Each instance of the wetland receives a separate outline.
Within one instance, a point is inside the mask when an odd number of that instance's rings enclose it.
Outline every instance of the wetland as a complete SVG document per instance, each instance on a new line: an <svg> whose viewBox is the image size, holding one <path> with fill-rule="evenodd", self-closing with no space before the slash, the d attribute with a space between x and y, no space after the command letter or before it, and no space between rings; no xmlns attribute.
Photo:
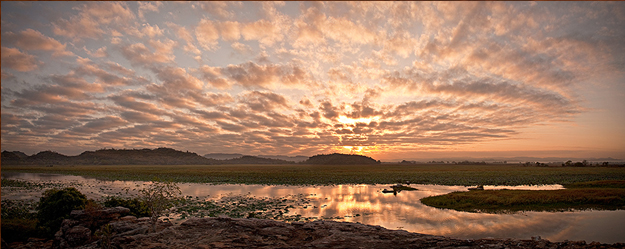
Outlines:
<svg viewBox="0 0 625 249"><path fill-rule="evenodd" d="M382 227L463 239L500 238L528 239L537 236L553 241L575 240L596 241L604 243L624 242L625 211L596 208L552 212L530 211L517 211L505 213L471 212L424 205L421 200L428 197L467 192L469 186L484 185L485 192L505 189L523 191L564 191L563 185L602 180L625 180L623 168L550 168L507 166L501 168L483 165L469 166L450 165L438 167L428 165L418 166L343 166L328 168L329 173L319 170L319 166L285 165L251 166L247 165L209 166L71 166L37 167L31 166L7 167L2 172L2 210L9 206L32 207L45 189L73 186L90 198L96 200L104 200L110 196L124 196L140 189L155 177L177 181L186 201L162 219L176 223L180 223L193 217L261 218L290 222L325 220L354 222ZM411 182L408 186L417 190L383 193L383 189L391 189L393 184Z"/></svg>

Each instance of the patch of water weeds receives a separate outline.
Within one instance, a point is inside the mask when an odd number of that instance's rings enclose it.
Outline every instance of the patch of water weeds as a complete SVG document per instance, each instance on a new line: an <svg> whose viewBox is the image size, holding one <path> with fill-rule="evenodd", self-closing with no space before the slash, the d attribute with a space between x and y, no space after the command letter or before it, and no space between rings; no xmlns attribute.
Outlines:
<svg viewBox="0 0 625 249"><path fill-rule="evenodd" d="M21 200L1 199L1 217L3 220L10 219L18 218L25 219L34 219L36 215L36 208L39 202L32 200Z"/></svg>
<svg viewBox="0 0 625 249"><path fill-rule="evenodd" d="M225 216L233 218L249 218L268 219L288 221L308 221L319 220L315 217L303 217L302 215L290 213L291 210L308 207L311 201L303 194L289 195L281 197L259 197L251 196L251 194L239 195L227 194L216 200L200 200L187 196L182 206L178 207L172 209L170 214L167 218L170 220L183 220L189 217L218 217Z"/></svg>
<svg viewBox="0 0 625 249"><path fill-rule="evenodd" d="M9 187L27 190L40 190L50 188L61 188L67 185L68 185L68 183L58 182L46 182L38 181L36 182L24 180L8 179L3 179L5 178L1 179L1 186L4 188Z"/></svg>
<svg viewBox="0 0 625 249"><path fill-rule="evenodd" d="M257 197L250 194L230 194L223 195L218 198L212 198L186 195L181 204L171 210L167 216L160 218L173 221L182 221L190 217L214 217L225 216L235 218L249 218L270 219L288 221L311 221L320 219L313 217L306 217L292 213L292 210L304 208L318 208L310 204L309 195L297 194L278 197ZM82 187L81 191L88 195L96 202L103 204L110 197L125 199L129 198L146 185L139 184L119 189L105 186L100 181L92 184L69 181L33 181L18 179L2 179L3 195L14 195L29 196L33 198L28 200L14 200L7 198L2 200L2 216L8 218L23 217L23 214L34 213L38 202L38 198L44 190L53 188ZM101 194L93 195L95 190Z"/></svg>

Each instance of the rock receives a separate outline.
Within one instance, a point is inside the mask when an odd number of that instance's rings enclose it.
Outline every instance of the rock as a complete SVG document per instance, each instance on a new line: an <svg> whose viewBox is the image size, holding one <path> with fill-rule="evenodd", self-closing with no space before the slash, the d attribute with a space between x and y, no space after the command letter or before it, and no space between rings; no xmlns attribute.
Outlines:
<svg viewBox="0 0 625 249"><path fill-rule="evenodd" d="M465 248L624 248L625 244L603 244L594 242L588 245L582 241L568 241L555 243L542 239L515 240L509 239L487 239L465 240L409 232L401 230L391 230L376 226L345 222L323 221L287 223L273 220L222 218L190 218L179 225L158 221L156 232L151 231L150 219L119 218L110 222L110 233L107 238L112 248L274 248ZM69 220L61 230L55 244L54 248L100 248L101 244L97 237L90 237L91 231L79 223ZM41 241L31 241L27 244L21 244L11 248L52 248L52 243L45 244Z"/></svg>
<svg viewBox="0 0 625 249"><path fill-rule="evenodd" d="M63 236L69 246L73 247L77 246L82 245L89 241L91 237L91 230L88 228L79 225L71 228Z"/></svg>
<svg viewBox="0 0 625 249"><path fill-rule="evenodd" d="M91 210L87 211L83 210L73 210L70 214L70 219L63 220L61 227L55 234L55 237L53 245L56 248L71 248L84 245L87 243L92 241L92 233L99 229L103 225L111 223L113 221L117 221L122 214L126 214L130 212L129 208L121 207L116 207L112 208L107 208L96 210ZM132 218L126 219L131 223ZM136 229L138 227L133 227L128 230Z"/></svg>
<svg viewBox="0 0 625 249"><path fill-rule="evenodd" d="M126 216L122 217L118 220L123 221L136 221L137 219L137 217L133 216Z"/></svg>

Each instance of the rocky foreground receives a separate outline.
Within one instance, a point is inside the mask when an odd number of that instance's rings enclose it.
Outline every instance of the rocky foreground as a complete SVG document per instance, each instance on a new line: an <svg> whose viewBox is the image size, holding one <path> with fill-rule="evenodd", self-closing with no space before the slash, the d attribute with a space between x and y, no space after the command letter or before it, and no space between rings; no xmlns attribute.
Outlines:
<svg viewBox="0 0 625 249"><path fill-rule="evenodd" d="M327 221L319 221L303 223L298 222L288 223L270 220L221 218L192 218L178 225L159 221L155 232L151 232L151 226L148 218L138 218L131 216L120 217L129 210L120 207L101 211L95 215L88 215L83 211L72 211L72 219L65 220L54 240L45 241L34 239L25 244L16 243L7 245L3 243L2 248L177 248L625 248L625 244L620 243L614 244L587 243L583 241L552 242L540 239L527 240L503 239L462 240L397 230L389 230L381 227L354 223ZM88 227L100 227L94 232Z"/></svg>

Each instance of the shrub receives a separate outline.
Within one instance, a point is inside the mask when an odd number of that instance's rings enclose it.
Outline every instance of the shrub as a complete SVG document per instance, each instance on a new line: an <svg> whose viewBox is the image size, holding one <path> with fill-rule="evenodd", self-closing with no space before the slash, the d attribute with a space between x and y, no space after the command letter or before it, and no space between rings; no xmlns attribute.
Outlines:
<svg viewBox="0 0 625 249"><path fill-rule="evenodd" d="M51 189L44 192L37 208L38 227L41 227L47 236L52 236L60 226L63 220L64 219L68 218L72 210L83 209L87 201L86 196L73 187L69 188L59 189Z"/></svg>
<svg viewBox="0 0 625 249"><path fill-rule="evenodd" d="M168 209L178 203L180 200L181 191L180 190L176 183L170 181L162 182L157 179L150 184L145 188L139 191L139 196L143 201L146 205L150 213L152 228L153 231L156 231L156 223L158 219L161 215L165 214Z"/></svg>
<svg viewBox="0 0 625 249"><path fill-rule="evenodd" d="M124 198L113 196L109 196L104 203L104 207L115 207L120 206L125 207L130 209L130 215L138 217L148 217L151 215L149 210L145 202L138 197L132 198Z"/></svg>

